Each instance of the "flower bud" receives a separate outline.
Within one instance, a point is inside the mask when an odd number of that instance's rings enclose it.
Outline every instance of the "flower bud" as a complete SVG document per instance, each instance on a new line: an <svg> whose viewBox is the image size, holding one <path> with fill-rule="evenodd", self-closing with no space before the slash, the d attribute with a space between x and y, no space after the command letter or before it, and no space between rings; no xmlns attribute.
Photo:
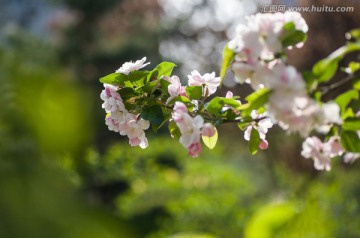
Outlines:
<svg viewBox="0 0 360 238"><path fill-rule="evenodd" d="M203 125L202 130L202 135L205 136L210 137L214 136L216 132L216 129L211 123L207 123Z"/></svg>

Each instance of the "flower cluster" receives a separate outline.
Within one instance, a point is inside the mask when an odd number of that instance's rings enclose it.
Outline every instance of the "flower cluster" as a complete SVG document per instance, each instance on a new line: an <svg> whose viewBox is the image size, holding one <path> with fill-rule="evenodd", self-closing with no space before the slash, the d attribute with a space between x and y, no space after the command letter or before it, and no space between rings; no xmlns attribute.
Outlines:
<svg viewBox="0 0 360 238"><path fill-rule="evenodd" d="M168 122L170 135L178 139L192 157L197 157L202 151L201 139L210 150L215 146L218 136L216 126L226 122L238 123L238 127L244 131L244 139L249 142L249 149L252 154L268 148L269 144L266 138L269 129L276 125L288 132L299 133L304 139L301 156L314 161L314 167L319 170L331 170L331 159L343 155L345 163L351 163L360 157L360 130L360 112L356 116L354 112L355 107L350 106L351 100L358 100L359 94L357 90L359 86L354 84L355 90L343 93L334 100L323 101L319 84L328 82L337 69L337 62L349 52L360 51L360 44L346 46L314 66L312 71L302 75L292 66L286 64L286 51L296 47L300 48L305 43L308 26L299 13L293 12L270 14L258 14L248 17L247 22L238 27L236 37L229 42L224 50L224 57L219 78L215 76L215 72L202 74L195 69L187 77L187 84L183 85L180 77L170 74L176 65L170 62L162 62L150 71L140 69L148 65L145 57L134 62L126 62L114 73L100 79L105 88L100 96L104 102L102 106L107 114L105 122L109 129L128 137L130 145L144 148L149 145L144 131L152 125L154 132ZM228 90L225 97L214 96L229 67L234 73L236 82L249 84L254 91L242 102ZM356 63L344 71L350 75L360 68ZM319 137L312 135L313 131L323 135ZM326 86L328 90L332 90L333 86ZM323 142L320 138L325 138Z"/></svg>
<svg viewBox="0 0 360 238"><path fill-rule="evenodd" d="M145 134L144 130L149 129L150 122L141 118L137 115L131 113L126 109L122 99L119 93L117 92L119 88L115 86L107 84L104 84L105 89L101 92L100 96L103 101L102 108L104 108L107 114L105 122L111 132L112 131L119 132L120 134L129 138L129 142L131 146L139 146L142 148L146 148L148 145L148 141ZM124 64L121 68L116 71L120 73L129 74L131 71L139 69L147 65L148 64L144 64L147 58L143 58L143 59L134 63L130 62Z"/></svg>

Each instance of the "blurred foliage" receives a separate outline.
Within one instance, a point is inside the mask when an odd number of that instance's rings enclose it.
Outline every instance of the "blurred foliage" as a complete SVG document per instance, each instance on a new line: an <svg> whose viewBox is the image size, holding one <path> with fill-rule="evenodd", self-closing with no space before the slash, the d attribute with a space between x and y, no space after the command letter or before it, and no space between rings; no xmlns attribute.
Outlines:
<svg viewBox="0 0 360 238"><path fill-rule="evenodd" d="M149 137L150 148L144 150L130 147L127 142L121 143L121 136L106 131L99 97L100 89L96 75L111 72L124 61L148 54L154 55L153 64L157 62L159 32L150 29L131 32L119 30L113 39L96 41L86 37L87 31L92 37L100 33L95 22L103 26L109 24L111 16L121 17L118 11L125 13L123 4L133 4L138 7L126 7L128 16L140 9L139 13L151 17L146 14L145 4L140 8L139 1L119 1L113 6L110 1L100 1L108 6L100 7L93 22L83 22L64 31L65 41L55 46L21 29L0 36L0 237L8 238L27 237L41 238L54 237L74 238L87 237L149 237L189 238L242 237L256 238L269 237L291 238L302 237L360 237L360 185L359 162L351 166L338 164L331 173L318 173L298 163L302 159L295 157L298 137L287 137L274 129L269 150L250 159L246 147L233 138L241 136L231 128L225 128L227 140L215 150L205 150L201 157L191 160L176 139ZM84 7L90 7L89 2L102 4L98 1L63 1L79 11L91 15ZM108 54L106 48L119 49L113 54ZM127 36L118 40L122 33ZM80 24L88 24L87 28Z"/></svg>

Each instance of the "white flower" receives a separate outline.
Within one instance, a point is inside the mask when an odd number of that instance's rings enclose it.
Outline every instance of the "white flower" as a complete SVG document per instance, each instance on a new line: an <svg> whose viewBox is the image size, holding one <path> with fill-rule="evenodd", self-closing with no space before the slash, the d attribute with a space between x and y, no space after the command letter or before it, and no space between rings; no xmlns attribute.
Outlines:
<svg viewBox="0 0 360 238"><path fill-rule="evenodd" d="M340 142L340 138L337 136L331 136L328 141L325 143L324 144L325 149L331 158L332 157L341 156L345 151Z"/></svg>
<svg viewBox="0 0 360 238"><path fill-rule="evenodd" d="M328 102L330 103L324 103L321 107L321 115L318 117L322 117L319 120L319 124L316 129L319 133L327 134L330 130L333 124L342 124L342 120L340 114L340 108L337 103L333 102Z"/></svg>
<svg viewBox="0 0 360 238"><path fill-rule="evenodd" d="M270 116L276 121L277 121L280 127L291 132L297 132L304 137L307 136L316 124L318 114L320 109L318 105L314 100L309 97L305 96L301 97L294 97L288 94L282 95L281 91L275 91L270 95L269 103L267 108Z"/></svg>
<svg viewBox="0 0 360 238"><path fill-rule="evenodd" d="M314 161L314 167L318 170L324 170L330 171L331 167L330 162L331 158L342 155L345 152L340 143L339 137L335 136L331 137L327 142L323 143L318 137L313 136L307 138L303 143L301 155L306 158L312 158Z"/></svg>
<svg viewBox="0 0 360 238"><path fill-rule="evenodd" d="M234 72L235 76L235 81L239 83L250 82L251 82L251 78L253 75L255 71L255 67L247 63L236 61L234 61L232 65L232 71Z"/></svg>
<svg viewBox="0 0 360 238"><path fill-rule="evenodd" d="M215 72L211 73L212 74L207 73L203 75L202 75L197 71L195 70L191 72L191 75L188 75L188 85L191 86L205 86L205 88L203 88L203 96L209 96L216 92L217 89L220 84L220 77L215 77Z"/></svg>
<svg viewBox="0 0 360 238"><path fill-rule="evenodd" d="M314 165L315 169L319 170L323 170L330 171L331 169L330 159L331 159L328 153L325 149L324 145L320 139L314 136L313 137L309 137L303 142L301 155L306 158L312 158L314 161Z"/></svg>
<svg viewBox="0 0 360 238"><path fill-rule="evenodd" d="M131 113L126 113L124 120L120 125L120 134L128 136L129 140L129 143L133 146L138 146L138 145L142 148L146 148L148 145L148 143L144 130L148 129L150 125L149 121L137 118L139 117Z"/></svg>
<svg viewBox="0 0 360 238"><path fill-rule="evenodd" d="M171 96L167 99L166 103L168 103L175 97L185 93L185 89L184 88L181 84L179 77L174 75L174 76L171 77L165 76L164 79L171 83L170 84L168 87L168 92L170 95Z"/></svg>
<svg viewBox="0 0 360 238"><path fill-rule="evenodd" d="M119 69L114 72L118 73L122 73L126 75L127 75L131 72L135 70L138 70L150 64L149 62L147 63L145 63L146 59L146 57L144 57L140 60L135 61L137 62L132 62L132 61L124 63Z"/></svg>
<svg viewBox="0 0 360 238"><path fill-rule="evenodd" d="M268 147L268 143L266 140L266 135L268 131L273 125L271 118L268 118L266 113L263 113L259 115L254 109L251 114L252 119L257 120L257 119L261 119L260 121L256 122L255 121L251 123L251 125L247 127L244 133L244 139L248 141L250 141L250 139L251 131L254 129L258 131L261 141L259 147L261 149L265 149Z"/></svg>
<svg viewBox="0 0 360 238"><path fill-rule="evenodd" d="M176 102L174 107L174 111L172 117L180 131L181 134L180 138L180 142L184 147L188 149L189 154L195 158L201 151L200 136L200 130L205 122L202 117L198 115L194 118L189 115L186 108L185 104L180 102Z"/></svg>
<svg viewBox="0 0 360 238"><path fill-rule="evenodd" d="M351 164L355 162L356 160L360 158L360 153L355 153L349 152L351 153L346 153L343 159L345 163L349 163Z"/></svg>
<svg viewBox="0 0 360 238"><path fill-rule="evenodd" d="M284 19L286 23L291 22L292 22L295 24L295 28L298 30L303 31L304 33L308 32L308 26L305 21L303 17L302 17L300 13L296 12L285 12L284 15Z"/></svg>
<svg viewBox="0 0 360 238"><path fill-rule="evenodd" d="M101 92L100 97L104 102L102 105L102 109L103 107L107 113L113 112L117 111L119 107L122 107L122 100L118 92L117 93L118 88L112 85L108 84L104 84L105 89Z"/></svg>

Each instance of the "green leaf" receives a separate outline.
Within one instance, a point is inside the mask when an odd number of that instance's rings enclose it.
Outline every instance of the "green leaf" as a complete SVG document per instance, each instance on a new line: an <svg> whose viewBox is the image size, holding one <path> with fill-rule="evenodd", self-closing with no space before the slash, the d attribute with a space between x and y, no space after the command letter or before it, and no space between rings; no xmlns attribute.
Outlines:
<svg viewBox="0 0 360 238"><path fill-rule="evenodd" d="M259 146L259 145L261 141L258 131L256 129L252 128L250 136L249 146L249 150L252 155L255 155L257 153Z"/></svg>
<svg viewBox="0 0 360 238"><path fill-rule="evenodd" d="M281 41L283 47L293 46L299 43L304 42L306 41L307 35L302 31L298 30L295 28L295 24L292 22L287 22L283 27L284 33L282 38Z"/></svg>
<svg viewBox="0 0 360 238"><path fill-rule="evenodd" d="M235 56L235 52L228 48L228 46L227 44L224 48L223 53L222 52L223 57L221 69L220 74L221 82L224 79L228 68L229 68Z"/></svg>
<svg viewBox="0 0 360 238"><path fill-rule="evenodd" d="M348 70L347 73L354 73L359 70L360 70L360 63L358 62L353 62L353 61L349 63L348 68L349 72Z"/></svg>
<svg viewBox="0 0 360 238"><path fill-rule="evenodd" d="M118 91L118 92L120 95L123 101L126 101L130 99L131 98L138 96L137 92L132 88L126 87L124 88L123 88L119 90Z"/></svg>
<svg viewBox="0 0 360 238"><path fill-rule="evenodd" d="M182 96L176 96L178 97L174 97L168 104L168 105L172 105L176 103L174 102L181 102L187 105L188 106L188 110L189 108L190 110L189 105L191 102L189 98Z"/></svg>
<svg viewBox="0 0 360 238"><path fill-rule="evenodd" d="M360 131L360 118L347 118L344 122L342 126L342 127L344 130L355 131Z"/></svg>
<svg viewBox="0 0 360 238"><path fill-rule="evenodd" d="M303 71L303 79L305 80L306 86L309 91L311 91L315 90L318 84L317 85L317 80L313 73L309 71L305 71L304 73Z"/></svg>
<svg viewBox="0 0 360 238"><path fill-rule="evenodd" d="M162 78L160 80L160 84L164 91L165 90L167 93L168 91L168 87L170 84L170 82Z"/></svg>
<svg viewBox="0 0 360 238"><path fill-rule="evenodd" d="M115 85L119 84L120 78L121 78L121 74L119 73L114 73L107 75L99 79L99 80L101 83L105 83Z"/></svg>
<svg viewBox="0 0 360 238"><path fill-rule="evenodd" d="M148 81L153 81L157 80L159 73L160 72L156 69L155 69L151 71L150 72L147 76L147 81L150 82Z"/></svg>
<svg viewBox="0 0 360 238"><path fill-rule="evenodd" d="M216 97L214 98L206 105L206 109L211 113L218 115L219 115L223 114L221 112L223 106L222 99L221 97Z"/></svg>
<svg viewBox="0 0 360 238"><path fill-rule="evenodd" d="M173 138L174 137L175 139L179 139L181 135L181 133L179 129L174 121L170 121L168 127L169 131Z"/></svg>
<svg viewBox="0 0 360 238"><path fill-rule="evenodd" d="M164 119L164 117L163 112L161 107L157 105L154 106L145 108L140 115L142 119L149 120L155 130L163 123Z"/></svg>
<svg viewBox="0 0 360 238"><path fill-rule="evenodd" d="M133 86L135 86L140 87L145 85L149 81L147 77L153 73L150 71L133 71L128 75L122 75L128 78L126 79L131 82Z"/></svg>
<svg viewBox="0 0 360 238"><path fill-rule="evenodd" d="M254 214L249 220L245 227L244 238L267 238L278 237L278 230L284 230L284 228L295 216L299 209L299 205L289 202L278 202L274 203L268 204L257 209ZM298 231L299 234L301 231Z"/></svg>
<svg viewBox="0 0 360 238"><path fill-rule="evenodd" d="M358 41L360 41L360 29L354 29L352 30L345 35L347 35L351 36L346 38L349 40L351 39L349 38L352 38Z"/></svg>
<svg viewBox="0 0 360 238"><path fill-rule="evenodd" d="M175 64L171 62L164 62L160 63L160 64L156 66L154 70L158 70L158 74L160 77L163 76L170 76L174 68L175 66L176 68L176 64Z"/></svg>
<svg viewBox="0 0 360 238"><path fill-rule="evenodd" d="M344 149L348 152L360 152L360 139L357 133L353 131L348 131L344 130L341 134L341 143Z"/></svg>
<svg viewBox="0 0 360 238"><path fill-rule="evenodd" d="M158 88L160 80L154 80L156 81L151 81L147 83L142 87L142 91L146 93L153 94L154 91Z"/></svg>
<svg viewBox="0 0 360 238"><path fill-rule="evenodd" d="M207 102L206 108L209 112L217 115L221 115L225 112L222 110L224 106L229 106L235 108L235 109L239 107L241 104L240 102L233 98L215 97L208 103Z"/></svg>
<svg viewBox="0 0 360 238"><path fill-rule="evenodd" d="M248 120L245 118L243 118L243 121L237 124L238 126L241 130L245 130L249 125L250 127L251 122L249 121L252 121L252 117L246 117L250 119Z"/></svg>
<svg viewBox="0 0 360 238"><path fill-rule="evenodd" d="M312 70L313 73L318 80L318 82L326 82L332 78L336 72L338 68L338 63L340 60L340 58L328 59L330 58L325 58L325 59L318 61L314 66Z"/></svg>
<svg viewBox="0 0 360 238"><path fill-rule="evenodd" d="M187 86L185 90L186 90L187 97L188 95L189 97L190 98L194 100L197 100L201 98L202 96L202 88L203 90L202 86Z"/></svg>
<svg viewBox="0 0 360 238"><path fill-rule="evenodd" d="M359 98L359 91L355 90L350 90L337 96L335 100L338 105L340 106L341 110L341 112L343 112L345 111L348 104L353 100L358 100Z"/></svg>
<svg viewBox="0 0 360 238"><path fill-rule="evenodd" d="M352 108L346 108L346 110L344 112L343 111L341 116L343 120L347 119L348 118L355 117L355 114Z"/></svg>
<svg viewBox="0 0 360 238"><path fill-rule="evenodd" d="M252 110L255 110L265 105L268 101L269 96L271 92L271 90L266 88L262 88L254 92L248 96L247 95L246 99L248 102L248 104L244 105L245 106L240 109L243 109L243 113L242 111L243 116L246 116L251 114Z"/></svg>
<svg viewBox="0 0 360 238"><path fill-rule="evenodd" d="M341 47L332 53L326 58L319 61L315 64L312 70L313 74L318 78L319 82L326 82L335 74L338 67L338 64L341 59L347 54L355 51L359 51L360 49L360 43L358 42L356 43L349 43L342 47Z"/></svg>
<svg viewBox="0 0 360 238"><path fill-rule="evenodd" d="M218 138L218 133L216 127L215 130L215 134L211 137L206 136L202 136L202 139L204 143L209 149L213 149L216 145Z"/></svg>
<svg viewBox="0 0 360 238"><path fill-rule="evenodd" d="M353 84L353 88L357 90L360 90L360 79L356 79Z"/></svg>

